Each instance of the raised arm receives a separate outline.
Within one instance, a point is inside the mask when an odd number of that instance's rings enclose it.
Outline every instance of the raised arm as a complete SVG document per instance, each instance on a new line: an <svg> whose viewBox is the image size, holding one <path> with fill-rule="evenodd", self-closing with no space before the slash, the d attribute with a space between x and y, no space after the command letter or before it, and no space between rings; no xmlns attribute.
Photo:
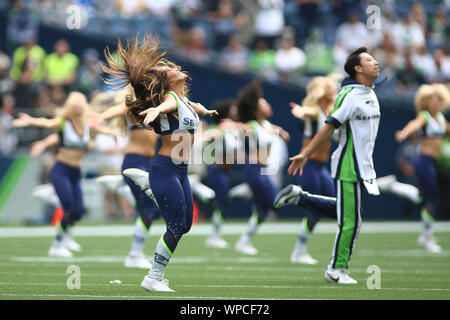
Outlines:
<svg viewBox="0 0 450 320"><path fill-rule="evenodd" d="M291 114L295 117L299 119L310 118L315 118L317 117L319 113L317 109L312 107L306 106L301 106L292 102L290 104L291 110Z"/></svg>
<svg viewBox="0 0 450 320"><path fill-rule="evenodd" d="M191 105L194 109L196 113L200 116L204 116L208 115L212 117L214 115L218 115L218 112L215 110L210 110L204 107L202 104L198 103L190 102Z"/></svg>
<svg viewBox="0 0 450 320"><path fill-rule="evenodd" d="M415 119L410 121L402 130L400 130L395 133L395 138L398 143L402 142L410 136L420 130L426 123L426 118L420 112Z"/></svg>
<svg viewBox="0 0 450 320"><path fill-rule="evenodd" d="M44 118L36 118L32 117L25 113L19 113L18 118L14 119L12 123L13 127L21 127L34 126L42 128L57 131L60 126L61 122L61 118L59 117L54 118L50 119Z"/></svg>
<svg viewBox="0 0 450 320"><path fill-rule="evenodd" d="M145 116L144 122L143 120L144 125L147 125L154 121L159 115L165 113L169 113L177 111L177 102L175 98L171 95L167 95L164 99L163 103L156 107L151 107L139 113L139 115L144 116Z"/></svg>

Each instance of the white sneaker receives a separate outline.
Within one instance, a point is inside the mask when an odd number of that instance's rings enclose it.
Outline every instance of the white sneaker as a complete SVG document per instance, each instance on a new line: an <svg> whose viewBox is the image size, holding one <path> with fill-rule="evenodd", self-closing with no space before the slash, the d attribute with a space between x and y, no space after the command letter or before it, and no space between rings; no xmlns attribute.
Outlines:
<svg viewBox="0 0 450 320"><path fill-rule="evenodd" d="M123 174L132 180L143 191L150 189L149 177L149 173L143 170L136 168L128 168L123 171Z"/></svg>
<svg viewBox="0 0 450 320"><path fill-rule="evenodd" d="M314 259L307 253L301 253L293 252L291 255L291 263L307 264L312 265L316 265L318 262L318 260Z"/></svg>
<svg viewBox="0 0 450 320"><path fill-rule="evenodd" d="M344 269L329 269L325 272L324 277L324 279L329 282L333 283L344 284L357 284L357 281L352 278L348 275L348 270Z"/></svg>
<svg viewBox="0 0 450 320"><path fill-rule="evenodd" d="M300 198L300 195L303 194L303 190L300 186L291 184L281 190L277 195L274 201L274 207L277 208L288 205L293 205L298 203Z"/></svg>
<svg viewBox="0 0 450 320"><path fill-rule="evenodd" d="M117 190L120 186L125 184L123 177L120 175L105 175L99 177L95 179L96 182L112 192L116 192Z"/></svg>
<svg viewBox="0 0 450 320"><path fill-rule="evenodd" d="M191 185L192 193L200 199L203 203L207 203L213 199L216 196L215 191L200 182L200 177L197 175L189 175L189 180Z"/></svg>
<svg viewBox="0 0 450 320"><path fill-rule="evenodd" d="M226 241L219 236L213 235L209 237L208 237L206 241L206 246L210 247L219 248L227 248L229 245Z"/></svg>
<svg viewBox="0 0 450 320"><path fill-rule="evenodd" d="M235 246L235 250L243 254L250 255L255 255L259 252L257 250L250 242L238 241Z"/></svg>
<svg viewBox="0 0 450 320"><path fill-rule="evenodd" d="M423 235L420 235L418 239L418 243L424 247L425 247L426 250L433 253L440 253L442 250L442 248L437 244L435 238L433 237L435 236L422 234Z"/></svg>
<svg viewBox="0 0 450 320"><path fill-rule="evenodd" d="M51 257L72 257L72 253L61 243L53 243L51 247L49 248L48 255Z"/></svg>
<svg viewBox="0 0 450 320"><path fill-rule="evenodd" d="M149 269L151 268L151 264L143 255L137 256L130 256L130 255L126 257L124 263L125 267L130 268L136 268Z"/></svg>
<svg viewBox="0 0 450 320"><path fill-rule="evenodd" d="M33 197L44 202L49 203L56 207L61 207L61 204L52 184L48 183L48 184L39 185L34 188L32 192L32 197Z"/></svg>
<svg viewBox="0 0 450 320"><path fill-rule="evenodd" d="M82 250L81 246L71 237L69 236L65 236L62 241L62 245L69 249L69 250L78 252Z"/></svg>
<svg viewBox="0 0 450 320"><path fill-rule="evenodd" d="M392 188L393 183L397 181L395 175L390 175L382 177L376 179L377 184L380 191L383 192L389 192L393 189Z"/></svg>
<svg viewBox="0 0 450 320"><path fill-rule="evenodd" d="M143 280L141 284L141 287L145 289L150 291L169 292L174 292L174 290L170 289L168 285L168 281L165 279L158 280L158 279L151 278L147 275L146 275Z"/></svg>
<svg viewBox="0 0 450 320"><path fill-rule="evenodd" d="M246 183L242 183L230 189L228 193L228 196L231 198L237 197L238 198L251 199L253 194L251 189L249 185Z"/></svg>

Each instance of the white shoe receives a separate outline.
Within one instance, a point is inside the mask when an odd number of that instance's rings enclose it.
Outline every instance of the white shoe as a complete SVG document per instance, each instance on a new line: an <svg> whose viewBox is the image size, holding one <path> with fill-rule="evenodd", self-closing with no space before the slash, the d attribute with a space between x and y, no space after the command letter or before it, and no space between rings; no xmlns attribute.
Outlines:
<svg viewBox="0 0 450 320"><path fill-rule="evenodd" d="M395 175L390 175L382 177L376 179L377 184L380 191L383 192L389 192L393 189L392 188L393 183L397 181Z"/></svg>
<svg viewBox="0 0 450 320"><path fill-rule="evenodd" d="M238 198L251 199L252 195L253 195L252 191L250 187L247 183L242 183L230 189L228 193L228 196L231 198L237 197Z"/></svg>
<svg viewBox="0 0 450 320"><path fill-rule="evenodd" d="M334 269L330 270L330 269L325 272L324 277L325 280L332 283L345 284L357 284L357 281L352 278L348 275L348 270L344 269Z"/></svg>
<svg viewBox="0 0 450 320"><path fill-rule="evenodd" d="M69 236L65 236L62 241L62 245L66 247L69 250L78 252L82 250L81 246L71 237Z"/></svg>
<svg viewBox="0 0 450 320"><path fill-rule="evenodd" d="M291 184L281 190L277 195L274 201L274 207L277 208L288 205L293 205L298 204L300 197L301 194L303 194L303 190L300 186Z"/></svg>
<svg viewBox="0 0 450 320"><path fill-rule="evenodd" d="M143 170L136 168L128 168L123 171L123 174L132 180L143 191L150 189L149 177L149 173Z"/></svg>
<svg viewBox="0 0 450 320"><path fill-rule="evenodd" d="M422 234L418 239L418 243L424 247L425 247L426 250L433 253L440 253L442 250L442 248L437 244L435 239L432 235L428 235Z"/></svg>
<svg viewBox="0 0 450 320"><path fill-rule="evenodd" d="M191 185L192 193L200 199L203 203L207 203L213 199L216 196L215 191L200 182L200 177L197 175L189 175L189 180Z"/></svg>
<svg viewBox="0 0 450 320"><path fill-rule="evenodd" d="M226 241L219 236L215 236L213 235L206 239L206 246L210 247L219 248L227 248L229 245Z"/></svg>
<svg viewBox="0 0 450 320"><path fill-rule="evenodd" d="M130 256L130 255L125 258L124 266L128 268L136 268L149 269L151 268L151 264L143 255L137 256Z"/></svg>
<svg viewBox="0 0 450 320"><path fill-rule="evenodd" d="M61 243L53 243L48 252L48 255L51 257L72 257L72 253Z"/></svg>
<svg viewBox="0 0 450 320"><path fill-rule="evenodd" d="M59 199L56 194L56 193L52 184L48 183L48 184L39 185L34 188L32 192L32 197L33 197L44 202L49 203L56 207L61 207L61 205Z"/></svg>
<svg viewBox="0 0 450 320"><path fill-rule="evenodd" d="M116 192L117 190L120 186L125 184L123 177L120 175L105 175L99 177L95 179L96 182L112 192Z"/></svg>
<svg viewBox="0 0 450 320"><path fill-rule="evenodd" d="M151 278L147 275L146 275L143 280L141 284L141 287L145 289L150 291L169 292L174 292L174 290L170 289L168 285L168 281L165 279L158 280L158 279Z"/></svg>
<svg viewBox="0 0 450 320"><path fill-rule="evenodd" d="M291 263L307 264L312 265L316 265L318 262L318 260L314 259L307 253L301 253L293 252L291 255Z"/></svg>
<svg viewBox="0 0 450 320"><path fill-rule="evenodd" d="M250 255L255 255L259 252L257 250L250 242L238 241L235 246L235 250L243 254Z"/></svg>

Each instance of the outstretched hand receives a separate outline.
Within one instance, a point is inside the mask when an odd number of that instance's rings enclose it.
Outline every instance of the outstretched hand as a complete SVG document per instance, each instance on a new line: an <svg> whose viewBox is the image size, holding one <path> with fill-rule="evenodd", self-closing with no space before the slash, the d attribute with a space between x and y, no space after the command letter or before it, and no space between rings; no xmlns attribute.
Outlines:
<svg viewBox="0 0 450 320"><path fill-rule="evenodd" d="M307 160L307 157L301 153L297 155L290 158L290 159L292 162L289 167L288 170L288 174L291 175L296 175L298 171L301 176L303 173L303 169L306 164Z"/></svg>
<svg viewBox="0 0 450 320"><path fill-rule="evenodd" d="M152 107L147 109L146 110L139 113L139 115L144 116L145 116L145 118L143 122L144 125L147 125L154 121L159 115L160 114L160 110L157 108Z"/></svg>
<svg viewBox="0 0 450 320"><path fill-rule="evenodd" d="M19 113L18 116L18 118L14 119L12 122L13 127L22 127L29 126L31 121L31 119L32 117L27 114L23 113Z"/></svg>
<svg viewBox="0 0 450 320"><path fill-rule="evenodd" d="M218 116L219 115L217 111L218 110L208 110L207 108L206 113L205 115L209 115L211 117L214 115Z"/></svg>
<svg viewBox="0 0 450 320"><path fill-rule="evenodd" d="M289 104L291 108L291 114L295 117L299 119L303 119L304 117L304 111L301 106L293 102L292 102Z"/></svg>

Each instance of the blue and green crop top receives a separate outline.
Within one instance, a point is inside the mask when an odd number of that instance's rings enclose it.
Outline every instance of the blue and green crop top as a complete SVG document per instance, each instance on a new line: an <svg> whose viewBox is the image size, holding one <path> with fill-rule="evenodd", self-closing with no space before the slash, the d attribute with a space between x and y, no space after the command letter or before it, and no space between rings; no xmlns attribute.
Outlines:
<svg viewBox="0 0 450 320"><path fill-rule="evenodd" d="M185 130L193 134L195 130L198 127L200 122L198 114L195 111L188 100L184 100L179 97L175 92L171 91L166 95L171 95L175 98L177 103L178 120L173 113L162 114L156 119L151 124L155 132L161 135L165 135L170 134L179 129L181 130Z"/></svg>
<svg viewBox="0 0 450 320"><path fill-rule="evenodd" d="M88 144L90 137L90 133L89 126L85 123L83 126L83 134L80 136L76 131L71 121L66 119L62 118L60 128L58 132L59 139L58 144L61 147L71 148L78 149L87 149Z"/></svg>
<svg viewBox="0 0 450 320"><path fill-rule="evenodd" d="M440 137L445 136L446 132L446 120L444 116L441 112L438 112L437 117L437 119L431 116L431 115L428 111L424 110L419 113L427 120L425 124L419 132L420 137Z"/></svg>

